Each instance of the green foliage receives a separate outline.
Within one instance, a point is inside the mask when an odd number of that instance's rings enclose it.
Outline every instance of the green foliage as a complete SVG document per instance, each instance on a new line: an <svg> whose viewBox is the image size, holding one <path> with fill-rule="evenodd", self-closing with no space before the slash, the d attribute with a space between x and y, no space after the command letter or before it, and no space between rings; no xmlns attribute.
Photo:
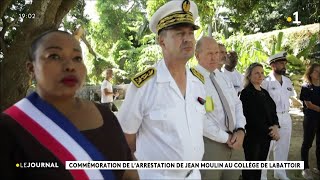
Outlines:
<svg viewBox="0 0 320 180"><path fill-rule="evenodd" d="M146 45L148 46L141 47L141 53L138 59L138 71L141 71L145 69L149 66L153 65L156 61L162 58L161 50L159 46L157 45Z"/></svg>
<svg viewBox="0 0 320 180"><path fill-rule="evenodd" d="M98 0L96 5L100 18L100 23L92 23L89 28L90 36L94 48L102 57L107 57L105 62L112 62L112 67L116 68L115 73L115 83L121 83L125 81L127 82L130 77L138 71L137 66L138 68L137 62L144 45L154 43L153 36L149 36L148 22L145 11L146 7L146 0L131 0L127 1L123 0L108 1ZM98 66L108 66L105 64L99 63Z"/></svg>
<svg viewBox="0 0 320 180"><path fill-rule="evenodd" d="M207 25L212 25L212 23L214 19L216 10L219 4L220 6L221 2L222 1L211 1L195 0L196 5L197 3L199 15L201 18L201 26L204 27Z"/></svg>
<svg viewBox="0 0 320 180"><path fill-rule="evenodd" d="M160 0L154 1L151 0L147 1L147 7L148 19L151 19L151 17L156 11L156 10L166 3L169 0Z"/></svg>
<svg viewBox="0 0 320 180"><path fill-rule="evenodd" d="M305 64L308 64L310 60L308 59L313 47L315 47L316 42L317 38L317 33L312 34L309 30L303 30L295 32L286 31L286 33L280 32L274 35L259 34L247 36L233 36L229 38L226 42L227 48L235 50L238 54L239 58L239 62L237 68L240 72L244 72L249 65L254 62L259 62L265 65L267 74L270 70L269 66L266 61L269 56L274 54L280 51L286 51L289 53L287 57L288 61L288 72L290 76L297 75L301 77L305 70Z"/></svg>
<svg viewBox="0 0 320 180"><path fill-rule="evenodd" d="M282 40L283 36L283 32L279 32L276 44L276 51L280 51L281 49ZM273 52L272 52L273 54L275 53Z"/></svg>
<svg viewBox="0 0 320 180"><path fill-rule="evenodd" d="M300 52L305 56L308 52L304 49L300 49L295 47L301 47L295 40L300 38L288 37L286 34L280 33L266 39L262 37L250 41L243 37L246 34L258 32L264 32L294 26L286 21L286 17L291 16L295 11L299 10L299 18L304 24L317 22L319 20L313 19L305 21L306 13L304 7L309 7L308 11L313 15L317 12L316 8L318 1L310 0L305 4L302 3L303 0L294 0L290 1L280 0L261 1L257 0L243 0L239 1L235 0L209 1L195 0L199 10L200 22L202 28L196 32L196 37L200 36L204 34L212 33L216 39L227 44L228 49L232 49L238 52L240 59L238 67L242 71L251 63L256 61L264 63L268 56L282 50L288 51L291 55L296 54L298 57ZM97 7L100 17L100 23L90 23L88 30L93 48L106 59L100 63L94 62L95 66L108 66L105 62L110 62L112 67L117 68L115 75L115 83L129 82L130 78L138 72L143 70L157 61L162 58L159 46L156 45L155 39L155 35L150 32L148 26L148 21L158 8L169 0L148 1L146 0L117 0L111 1L97 0ZM196 59L191 59L189 64L196 64ZM96 67L98 74L104 68ZM313 45L311 43L308 49L312 49ZM307 47L304 41L303 48ZM300 57L298 62L303 62Z"/></svg>
<svg viewBox="0 0 320 180"><path fill-rule="evenodd" d="M133 48L132 46L132 42L123 40L118 40L113 46L111 49L109 56L113 59L115 63L119 64L119 68L122 69L124 68L124 64L128 57L128 56Z"/></svg>
<svg viewBox="0 0 320 180"><path fill-rule="evenodd" d="M108 41L108 35L104 28L104 26L100 23L90 22L90 24L87 30L88 32L89 37L87 38L91 39L90 43L95 50L97 52L103 56L106 57L107 57L109 53L108 49L112 47L112 42Z"/></svg>
<svg viewBox="0 0 320 180"><path fill-rule="evenodd" d="M229 17L231 21L230 26L234 28L237 31L241 31L247 34L252 34L256 32L266 32L296 26L295 24L287 22L286 18L290 16L294 19L293 14L296 10L299 14L299 21L301 21L302 25L317 23L319 23L319 12L320 2L317 0L293 0L289 1L283 0L270 0L266 1L254 0L225 0L225 6L231 10Z"/></svg>
<svg viewBox="0 0 320 180"><path fill-rule="evenodd" d="M127 52L127 58L124 65L124 71L127 72L127 78L129 79L139 72L140 72L146 69L147 67L151 66L157 62L157 60L161 59L161 55L159 46L155 45L146 45L148 46L143 46L139 48L131 49L131 50Z"/></svg>
<svg viewBox="0 0 320 180"><path fill-rule="evenodd" d="M238 71L242 72L243 73L250 64L254 62L259 62L263 64L265 64L265 60L269 57L268 56L269 53L265 51L267 45L262 41L262 42L257 40L255 41L247 40L245 36L232 36L227 40L225 44L226 44L228 50L233 50L237 52L239 59L239 61L237 67Z"/></svg>
<svg viewBox="0 0 320 180"><path fill-rule="evenodd" d="M304 57L308 57L308 56L310 53L312 49L316 44L317 38L317 34L313 34L310 39L308 44L302 51L297 54L297 58L301 58L302 56Z"/></svg>
<svg viewBox="0 0 320 180"><path fill-rule="evenodd" d="M96 5L98 12L100 16L100 21L101 27L105 36L101 40L109 44L110 45L114 42L120 39L124 39L131 40L133 43L139 45L138 38L145 34L145 31L147 31L147 22L145 16L145 12L142 10L146 8L146 2L142 0L139 1L135 0L128 0L130 1L120 0L108 1L98 0ZM139 31L139 34L135 33Z"/></svg>
<svg viewBox="0 0 320 180"><path fill-rule="evenodd" d="M75 7L71 9L67 15L63 19L62 27L63 26L65 30L70 30L68 31L74 32L77 28L77 27L81 26L85 29L87 28L89 23L89 16L84 14L85 3L86 2L81 0L80 2L79 0Z"/></svg>
<svg viewBox="0 0 320 180"><path fill-rule="evenodd" d="M111 59L110 58L106 58L100 55L98 55L95 59L93 56L91 62L92 66L91 73L88 73L89 80L94 84L100 83L105 77L104 78L104 73L103 73L106 69L111 68L116 68L118 67L116 63Z"/></svg>

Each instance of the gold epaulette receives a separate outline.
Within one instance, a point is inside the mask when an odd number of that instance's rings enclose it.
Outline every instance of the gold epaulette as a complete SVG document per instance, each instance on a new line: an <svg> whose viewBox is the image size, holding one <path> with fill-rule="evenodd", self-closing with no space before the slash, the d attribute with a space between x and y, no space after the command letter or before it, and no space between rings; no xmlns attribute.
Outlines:
<svg viewBox="0 0 320 180"><path fill-rule="evenodd" d="M190 68L191 71L194 76L196 76L204 85L205 81L204 76L194 68Z"/></svg>
<svg viewBox="0 0 320 180"><path fill-rule="evenodd" d="M156 74L156 69L152 67L151 67L147 69L142 72L137 74L136 76L131 79L133 83L134 83L136 87L141 88L144 83Z"/></svg>

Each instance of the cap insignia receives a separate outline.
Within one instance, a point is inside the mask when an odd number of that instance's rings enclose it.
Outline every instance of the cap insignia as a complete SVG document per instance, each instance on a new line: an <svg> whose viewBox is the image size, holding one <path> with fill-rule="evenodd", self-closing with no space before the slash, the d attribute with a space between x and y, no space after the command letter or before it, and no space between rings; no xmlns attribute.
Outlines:
<svg viewBox="0 0 320 180"><path fill-rule="evenodd" d="M182 8L184 12L189 12L190 10L190 1L188 0L184 0L182 4Z"/></svg>

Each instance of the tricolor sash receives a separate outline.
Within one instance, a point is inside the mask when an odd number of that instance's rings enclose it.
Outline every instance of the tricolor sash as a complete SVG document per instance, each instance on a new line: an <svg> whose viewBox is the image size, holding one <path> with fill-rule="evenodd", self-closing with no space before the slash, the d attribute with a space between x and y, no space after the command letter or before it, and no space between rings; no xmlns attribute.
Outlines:
<svg viewBox="0 0 320 180"><path fill-rule="evenodd" d="M55 155L64 166L66 161L106 161L106 159L84 135L80 133L78 129L61 113L51 105L40 98L38 94L34 92L3 112L7 114L11 117L34 137L46 148ZM97 170L92 169L88 170L69 170L74 179L115 179L111 170Z"/></svg>

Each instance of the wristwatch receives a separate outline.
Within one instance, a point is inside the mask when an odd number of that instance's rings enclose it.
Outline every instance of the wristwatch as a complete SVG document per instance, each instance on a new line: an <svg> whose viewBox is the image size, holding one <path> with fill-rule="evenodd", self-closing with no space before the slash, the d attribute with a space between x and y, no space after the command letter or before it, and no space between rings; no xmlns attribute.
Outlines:
<svg viewBox="0 0 320 180"><path fill-rule="evenodd" d="M245 129L240 127L240 128L235 129L234 132L236 132L240 130L244 132L244 134L246 134L246 130Z"/></svg>

